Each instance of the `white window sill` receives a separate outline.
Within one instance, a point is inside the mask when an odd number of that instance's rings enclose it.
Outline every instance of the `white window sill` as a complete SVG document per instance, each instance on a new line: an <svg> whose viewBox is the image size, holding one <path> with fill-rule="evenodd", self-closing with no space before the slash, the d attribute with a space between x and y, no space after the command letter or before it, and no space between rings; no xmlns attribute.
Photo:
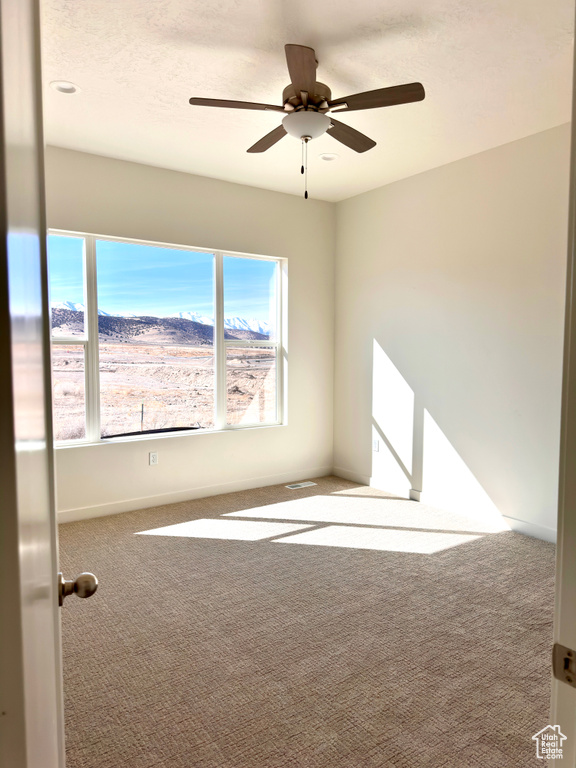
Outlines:
<svg viewBox="0 0 576 768"><path fill-rule="evenodd" d="M261 424L230 426L225 429L202 429L154 434L104 438L96 441L69 441L55 442L53 447L57 450L73 449L106 445L121 443L138 443L148 441L154 441L166 439L177 439L188 438L192 436L223 434L249 430L267 430L282 427L287 427L286 423L277 422L279 423L260 425Z"/></svg>

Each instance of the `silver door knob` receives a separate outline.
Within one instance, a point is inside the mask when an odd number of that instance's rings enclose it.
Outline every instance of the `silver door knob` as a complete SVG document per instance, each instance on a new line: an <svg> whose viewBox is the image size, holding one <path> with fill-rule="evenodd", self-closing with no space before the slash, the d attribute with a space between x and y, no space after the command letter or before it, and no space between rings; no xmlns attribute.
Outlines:
<svg viewBox="0 0 576 768"><path fill-rule="evenodd" d="M61 571L58 575L59 595L59 606L63 605L64 598L73 593L82 598L86 598L90 597L96 592L98 585L98 580L94 574L86 572L80 574L73 580L65 580Z"/></svg>

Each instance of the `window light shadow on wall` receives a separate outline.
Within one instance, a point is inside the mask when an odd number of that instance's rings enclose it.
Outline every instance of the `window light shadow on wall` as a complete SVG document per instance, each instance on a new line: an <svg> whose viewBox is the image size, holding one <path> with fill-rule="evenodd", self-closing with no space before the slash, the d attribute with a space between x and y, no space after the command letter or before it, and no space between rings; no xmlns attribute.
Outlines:
<svg viewBox="0 0 576 768"><path fill-rule="evenodd" d="M437 505L448 510L465 509L467 516L489 523L505 524L501 514L494 503L427 410L424 408L423 471L423 486L428 504Z"/></svg>
<svg viewBox="0 0 576 768"><path fill-rule="evenodd" d="M471 520L479 521L488 530L509 530L509 526L485 490L426 408L421 397L413 390L378 342L374 339L373 348L372 435L373 447L379 447L372 452L372 485L406 496L417 491L420 500L431 506L457 513ZM474 530L473 523L469 523L467 530Z"/></svg>
<svg viewBox="0 0 576 768"><path fill-rule="evenodd" d="M372 441L377 441L378 449L372 453L372 476L374 483L385 489L385 482L398 493L408 494L412 486L415 395L412 389L375 339L373 345L372 416L373 420Z"/></svg>

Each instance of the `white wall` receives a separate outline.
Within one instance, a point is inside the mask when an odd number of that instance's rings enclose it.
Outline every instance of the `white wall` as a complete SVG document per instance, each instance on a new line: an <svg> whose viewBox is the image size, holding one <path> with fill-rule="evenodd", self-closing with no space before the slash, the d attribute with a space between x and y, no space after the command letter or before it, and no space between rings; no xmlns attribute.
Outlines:
<svg viewBox="0 0 576 768"><path fill-rule="evenodd" d="M511 518L516 529L553 540L556 525L569 155L569 127L562 126L344 201L337 205L335 451L336 472L406 496L412 488L423 492L421 499L452 508L470 506L479 514L498 512ZM379 439L380 450L374 454L372 439Z"/></svg>
<svg viewBox="0 0 576 768"><path fill-rule="evenodd" d="M333 431L333 270L335 211L331 204L122 161L49 147L46 158L48 227L282 257L289 259L288 426L164 438L57 449L56 454L57 506L62 520L128 510L244 487L253 487L328 473L332 467ZM148 467L148 451L159 451L159 466Z"/></svg>
<svg viewBox="0 0 576 768"><path fill-rule="evenodd" d="M47 151L48 222L50 227L287 257L289 261L289 426L58 449L57 454L58 507L62 519L127 510L211 493L298 479L331 471L406 496L413 489L422 492L422 501L483 515L501 512L519 530L553 540L556 517L568 182L569 128L564 125L333 205L141 165L53 148ZM159 449L160 466L148 468L147 453ZM336 365L333 358L336 305ZM334 253L336 257L336 297L334 301Z"/></svg>

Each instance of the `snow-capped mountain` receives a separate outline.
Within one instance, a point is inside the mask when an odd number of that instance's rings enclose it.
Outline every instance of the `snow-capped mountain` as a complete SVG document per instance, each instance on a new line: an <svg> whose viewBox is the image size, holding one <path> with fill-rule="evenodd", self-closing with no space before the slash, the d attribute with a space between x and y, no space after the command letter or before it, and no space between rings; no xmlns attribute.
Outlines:
<svg viewBox="0 0 576 768"><path fill-rule="evenodd" d="M260 321L256 319L247 319L239 317L229 317L224 319L224 325L226 329L248 330L269 336L270 335L271 327L269 323L265 321Z"/></svg>
<svg viewBox="0 0 576 768"><path fill-rule="evenodd" d="M86 307L81 303L75 303L67 301L61 302L51 302L51 309L64 309L74 311L84 312ZM129 312L109 313L101 309L98 310L98 315L108 317L136 318L140 316Z"/></svg>
<svg viewBox="0 0 576 768"><path fill-rule="evenodd" d="M53 302L50 306L54 309L65 309L73 311L84 311L84 305L80 303L75 303L67 301L62 302Z"/></svg>
<svg viewBox="0 0 576 768"><path fill-rule="evenodd" d="M239 317L229 317L224 319L224 325L225 329L236 330L247 330L266 335L270 335L270 324L264 321L260 321L256 319L247 319ZM182 318L201 323L205 325L213 325L214 321L212 317L206 316L194 311L184 311L169 316L171 317Z"/></svg>
<svg viewBox="0 0 576 768"><path fill-rule="evenodd" d="M185 311L170 315L170 317L185 319L196 322L206 325L213 325L213 318L206 316L194 311Z"/></svg>
<svg viewBox="0 0 576 768"><path fill-rule="evenodd" d="M237 330L250 331L269 336L271 332L271 327L270 323L252 318L248 319L240 317L228 317L224 319L224 328L230 330ZM184 311L172 314L166 317L184 319L210 326L214 325L213 318L194 311ZM51 304L53 309L67 309L65 310L84 312L84 304L65 301L63 302L55 302ZM141 317L133 313L126 312L122 313L109 313L103 310L99 309L98 314L102 316L111 317L136 318ZM153 317L157 316L149 313L145 316Z"/></svg>
<svg viewBox="0 0 576 768"><path fill-rule="evenodd" d="M75 303L67 301L61 302L51 302L51 309L67 309L65 310L84 312L86 307L81 303ZM98 314L104 316L110 316L110 314L102 310L98 310Z"/></svg>

